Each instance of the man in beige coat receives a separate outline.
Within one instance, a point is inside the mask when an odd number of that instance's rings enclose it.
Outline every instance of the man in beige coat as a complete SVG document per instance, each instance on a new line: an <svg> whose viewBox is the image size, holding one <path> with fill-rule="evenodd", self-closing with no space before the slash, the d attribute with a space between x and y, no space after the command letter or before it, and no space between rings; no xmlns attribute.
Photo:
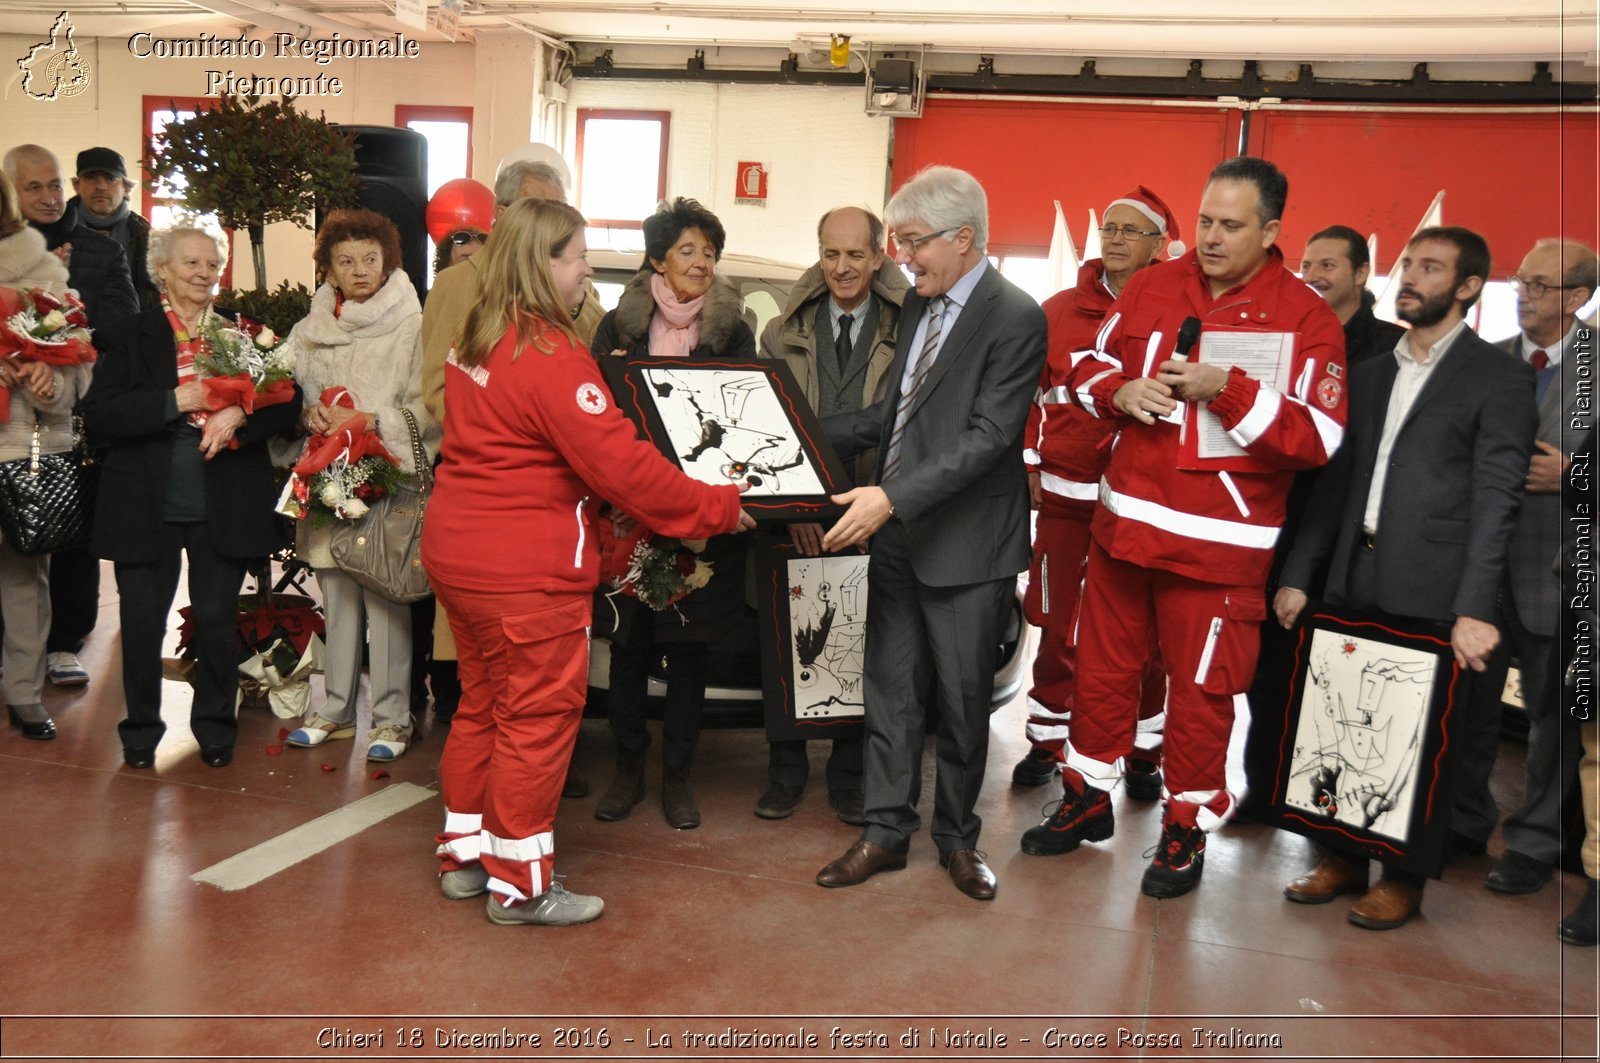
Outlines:
<svg viewBox="0 0 1600 1063"><path fill-rule="evenodd" d="M759 352L763 358L782 359L787 364L818 416L857 411L882 399L888 385L887 372L894 355L901 302L909 284L901 270L885 257L884 223L868 210L847 206L827 212L818 223L819 261L799 278L782 313L770 322L761 336ZM769 787L755 805L755 815L768 819L787 818L801 801L809 769L804 740L772 741L769 756ZM835 739L826 770L830 803L842 821L856 825L864 823L861 786L862 750L860 735ZM792 524L789 531L799 552L813 557L820 553L821 524ZM857 487L875 482L876 449L859 456L851 469Z"/></svg>

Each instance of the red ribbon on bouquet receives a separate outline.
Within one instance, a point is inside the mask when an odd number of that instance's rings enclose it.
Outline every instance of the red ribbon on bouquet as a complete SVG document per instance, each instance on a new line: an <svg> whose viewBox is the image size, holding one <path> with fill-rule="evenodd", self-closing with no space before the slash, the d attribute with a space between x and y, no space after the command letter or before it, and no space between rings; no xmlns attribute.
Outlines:
<svg viewBox="0 0 1600 1063"><path fill-rule="evenodd" d="M241 406L247 415L254 413L258 407L264 407L288 402L293 398L294 386L290 380L279 380L266 388L258 391L255 384L248 375L243 373L231 376L206 377L201 380L205 390L208 410L214 413L231 405ZM229 442L234 448L238 445L236 439Z"/></svg>
<svg viewBox="0 0 1600 1063"><path fill-rule="evenodd" d="M358 413L346 420L334 434L313 437L301 459L292 469L293 474L305 482L324 470L342 455L352 464L367 456L377 456L397 466L401 463L384 445L378 433L368 428L365 415ZM342 386L325 389L318 401L323 405L354 409L354 398Z"/></svg>
<svg viewBox="0 0 1600 1063"><path fill-rule="evenodd" d="M37 362L59 367L65 367L95 362L97 356L94 347L87 340L70 338L57 342L42 342L31 336L16 332L4 324L12 315L31 309L42 318L53 311L60 311L67 318L68 324L85 329L87 325L82 303L69 294L65 301L44 289L21 290L0 285L0 358ZM11 392L10 387L0 387L0 423L8 422Z"/></svg>

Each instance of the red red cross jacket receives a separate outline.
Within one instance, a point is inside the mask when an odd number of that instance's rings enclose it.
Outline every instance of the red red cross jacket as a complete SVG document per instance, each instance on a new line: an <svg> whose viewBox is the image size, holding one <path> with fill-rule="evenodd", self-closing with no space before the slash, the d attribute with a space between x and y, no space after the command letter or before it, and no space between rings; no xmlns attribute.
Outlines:
<svg viewBox="0 0 1600 1063"><path fill-rule="evenodd" d="M1066 385L1073 366L1072 354L1094 348L1097 334L1115 299L1105 284L1103 263L1097 258L1082 265L1075 286L1053 295L1042 304L1048 320L1048 353L1036 400L1028 415L1025 458L1030 472L1040 473L1044 507L1065 512L1080 510L1085 521L1098 494L1099 481L1109 458L1117 425L1090 415L1071 404L1070 390Z"/></svg>
<svg viewBox="0 0 1600 1063"><path fill-rule="evenodd" d="M1083 409L1122 429L1102 482L1092 530L1096 541L1113 556L1146 567L1164 569L1203 582L1240 586L1265 584L1294 471L1324 465L1342 441L1346 415L1344 340L1339 320L1320 297L1285 268L1282 254L1273 246L1267 263L1249 280L1213 299L1195 252L1139 271L1113 306L1096 351L1080 354L1069 378L1073 398ZM1205 326L1222 325L1296 334L1291 384L1283 393L1257 383L1235 368L1225 392L1208 407L1248 456L1245 470L1181 469L1180 427L1161 421L1150 427L1118 413L1111 404L1114 393L1130 379L1151 375L1173 353L1181 323L1193 315ZM1188 403L1186 431L1195 432L1196 405Z"/></svg>
<svg viewBox="0 0 1600 1063"><path fill-rule="evenodd" d="M445 368L445 401L450 417L435 487L424 524L423 560L431 576L453 586L472 591L588 591L598 585L599 543L593 527L601 498L609 501L663 535L700 538L734 530L739 520L739 493L736 485L708 485L689 479L651 445L636 438L636 427L618 410L591 355L557 334L552 354L527 346L513 362L514 331L508 331L483 365L465 369L450 357Z"/></svg>

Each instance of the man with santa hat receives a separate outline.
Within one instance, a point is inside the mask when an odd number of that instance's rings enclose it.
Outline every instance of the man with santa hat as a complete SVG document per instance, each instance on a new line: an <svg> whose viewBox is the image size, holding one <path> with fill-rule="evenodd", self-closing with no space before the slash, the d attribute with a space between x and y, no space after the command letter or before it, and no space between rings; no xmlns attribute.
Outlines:
<svg viewBox="0 0 1600 1063"><path fill-rule="evenodd" d="M1076 284L1044 301L1049 330L1049 356L1027 427L1025 456L1033 505L1038 512L1025 610L1029 622L1042 629L1029 694L1028 753L1012 770L1014 784L1035 787L1053 779L1063 761L1065 740L1072 709L1076 651L1075 620L1100 476L1108 463L1117 426L1073 406L1065 388L1074 352L1092 350L1108 311L1133 275L1164 252L1169 258L1183 253L1179 226L1166 202L1142 184L1107 206L1099 233L1103 256L1083 263ZM1126 786L1131 797L1153 801L1160 793L1159 752L1166 685L1158 654L1153 653L1142 681L1137 752L1130 760ZM1057 834L1036 827L1023 837L1023 850L1034 855L1061 853Z"/></svg>

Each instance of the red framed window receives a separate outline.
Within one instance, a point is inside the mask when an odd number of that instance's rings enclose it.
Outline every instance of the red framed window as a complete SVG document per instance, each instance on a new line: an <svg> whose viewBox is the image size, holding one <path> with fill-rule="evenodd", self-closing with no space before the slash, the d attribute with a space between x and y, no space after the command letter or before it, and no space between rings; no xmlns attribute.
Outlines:
<svg viewBox="0 0 1600 1063"><path fill-rule="evenodd" d="M191 117L202 110L217 106L219 102L217 97L147 96L142 97L142 141L147 144L170 123ZM182 196L184 184L181 174L170 182L157 182L146 168L144 174L147 191L144 215L154 228L163 228L171 224L178 214L187 212ZM235 257L234 231L224 228L228 242L228 263L221 275L219 287L225 289L233 287L233 268ZM203 219L220 228L220 223L213 215L202 215ZM129 264L135 268L145 269L144 264Z"/></svg>
<svg viewBox="0 0 1600 1063"><path fill-rule="evenodd" d="M666 195L670 112L660 111L580 108L577 113L577 204L590 226L637 230Z"/></svg>
<svg viewBox="0 0 1600 1063"><path fill-rule="evenodd" d="M428 143L427 193L430 198L441 185L450 180L473 177L473 111L472 107L396 104L394 124L398 128L409 128L423 135Z"/></svg>

